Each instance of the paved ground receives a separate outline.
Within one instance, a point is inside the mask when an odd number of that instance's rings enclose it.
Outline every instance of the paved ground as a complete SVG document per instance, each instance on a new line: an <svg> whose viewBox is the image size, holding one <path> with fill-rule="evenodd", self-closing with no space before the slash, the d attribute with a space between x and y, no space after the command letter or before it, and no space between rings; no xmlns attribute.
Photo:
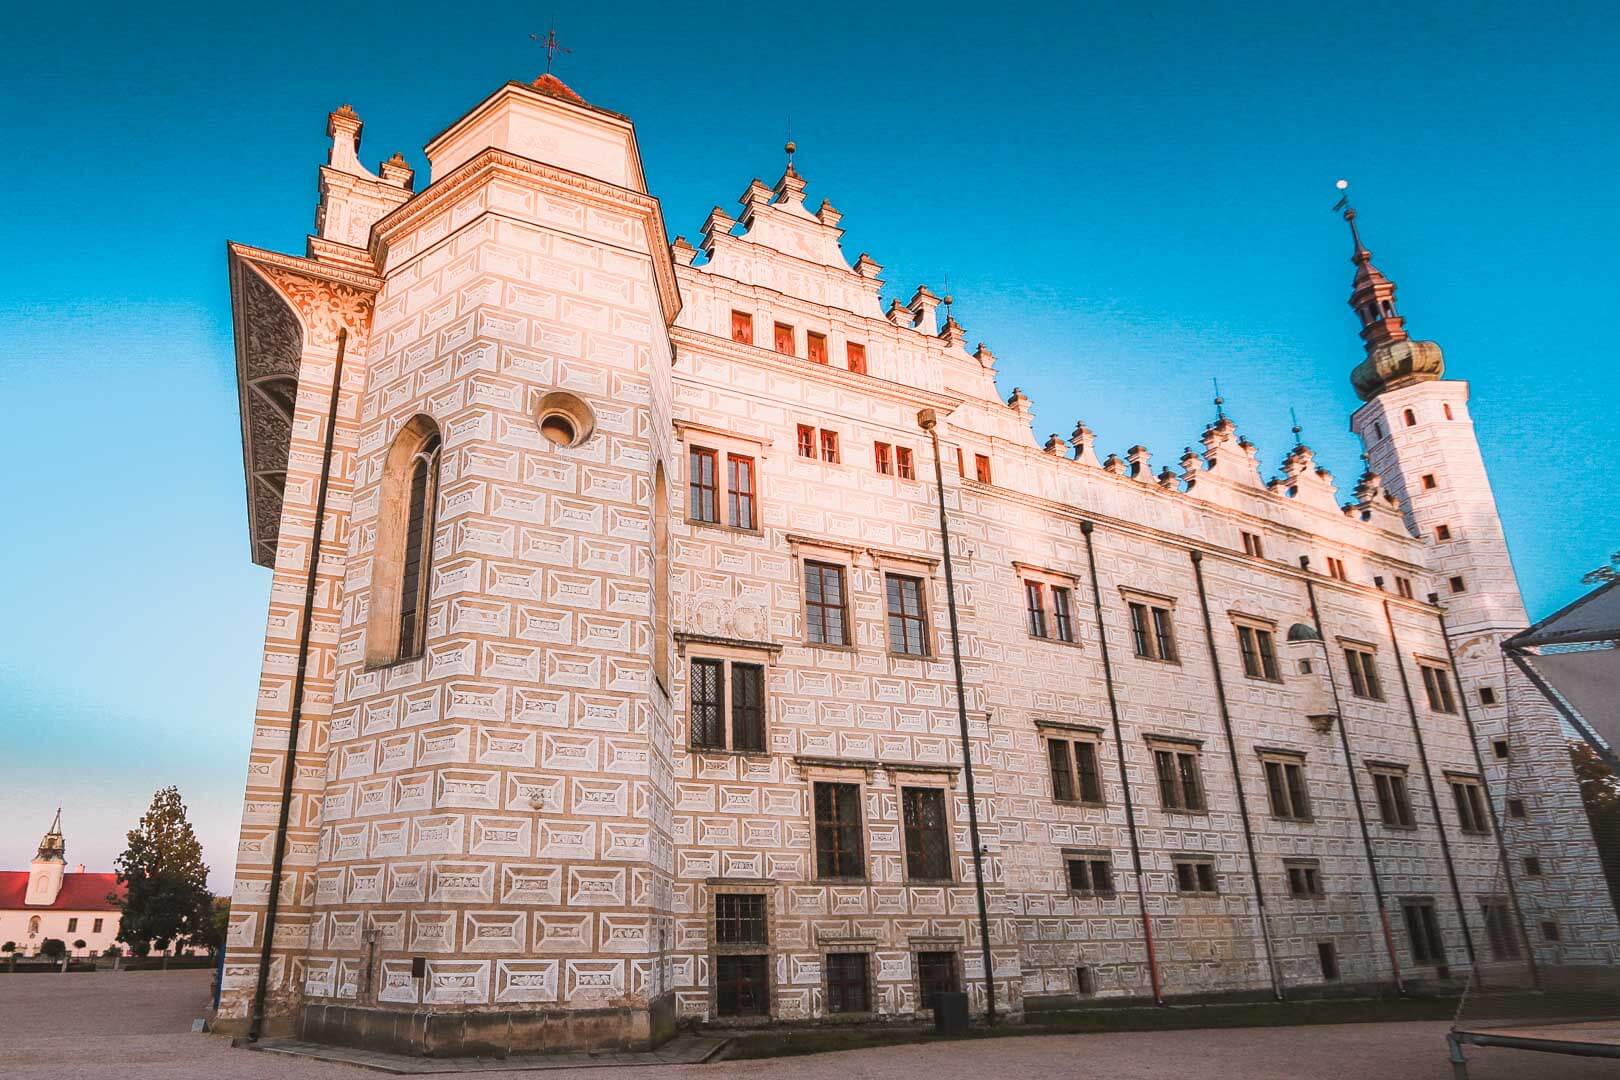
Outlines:
<svg viewBox="0 0 1620 1080"><path fill-rule="evenodd" d="M679 1073L682 1080L869 1080L906 1076L940 1080L1084 1080L1187 1080L1451 1080L1444 1049L1444 1023L1407 1023L1095 1035L1039 1036L886 1048L792 1058L635 1070L600 1069L479 1074L481 1080L657 1080ZM362 1080L384 1075L345 1066L232 1049L223 1038L189 1033L191 1021L204 1013L209 971L0 976L0 1075L11 1080ZM1470 1049L1472 1080L1617 1080L1620 1063L1502 1050Z"/></svg>

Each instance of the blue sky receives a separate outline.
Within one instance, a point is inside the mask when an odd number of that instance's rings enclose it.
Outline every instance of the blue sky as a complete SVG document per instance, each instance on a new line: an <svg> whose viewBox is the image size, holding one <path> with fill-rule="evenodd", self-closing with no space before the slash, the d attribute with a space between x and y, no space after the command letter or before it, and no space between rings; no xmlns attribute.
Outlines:
<svg viewBox="0 0 1620 1080"><path fill-rule="evenodd" d="M1272 470L1289 444L1289 406L1346 491L1359 469L1347 372L1362 356L1347 298L1350 248L1331 184L1348 175L1376 261L1399 283L1410 330L1443 344L1450 374L1473 381L1475 417L1531 612L1544 615L1579 593L1579 576L1620 545L1620 495L1603 467L1620 434L1614 410L1620 222L1612 207L1620 168L1620 18L1611 7L1288 5L935 5L898 18L855 4L700 12L695 6L632 2L607 9L557 7L561 76L591 100L636 119L648 174L672 231L693 236L711 205L732 209L751 176L775 181L790 131L814 202L825 196L845 213L846 254L870 251L896 294L949 281L969 337L997 352L1004 395L1020 385L1035 403L1039 437L1085 418L1106 454L1142 442L1170 464L1211 418L1210 376L1219 376L1231 412ZM0 127L10 154L0 242L0 391L10 416L0 430L12 507L0 519L0 555L10 580L0 596L0 867L23 866L60 800L72 860L106 869L156 786L179 784L223 889L232 861L269 576L248 561L224 253L226 238L299 253L313 218L326 112L350 101L366 121L362 158L372 164L399 149L422 171L421 145L502 82L544 69L529 32L544 29L551 11L507 2L460 8L354 1L326 14L215 6L21 8L10 16Z"/></svg>

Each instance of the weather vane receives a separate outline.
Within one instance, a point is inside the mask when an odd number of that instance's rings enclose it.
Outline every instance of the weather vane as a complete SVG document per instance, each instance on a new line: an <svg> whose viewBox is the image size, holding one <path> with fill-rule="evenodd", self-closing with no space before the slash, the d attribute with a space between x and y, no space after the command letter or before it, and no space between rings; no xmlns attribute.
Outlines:
<svg viewBox="0 0 1620 1080"><path fill-rule="evenodd" d="M953 311L954 297L951 291L948 273L944 273L944 293L943 302L946 309L947 317L947 321L951 321L953 317Z"/></svg>
<svg viewBox="0 0 1620 1080"><path fill-rule="evenodd" d="M1339 200L1332 209L1336 212L1349 208L1348 191L1349 181L1345 179L1340 179L1336 181L1335 187L1341 192L1341 196Z"/></svg>
<svg viewBox="0 0 1620 1080"><path fill-rule="evenodd" d="M1298 420L1296 410L1290 406L1290 415L1292 423L1291 430L1296 440L1296 444L1301 443L1302 428Z"/></svg>
<svg viewBox="0 0 1620 1080"><path fill-rule="evenodd" d="M555 58L558 53L569 54L572 50L562 46L555 32L555 21L553 20L551 25L544 37L533 32L529 35L532 41L538 42L547 54L547 64L546 73L550 75Z"/></svg>
<svg viewBox="0 0 1620 1080"><path fill-rule="evenodd" d="M1218 377L1211 377L1215 395L1213 401L1217 410L1217 420L1224 420L1224 399L1221 393L1218 381Z"/></svg>

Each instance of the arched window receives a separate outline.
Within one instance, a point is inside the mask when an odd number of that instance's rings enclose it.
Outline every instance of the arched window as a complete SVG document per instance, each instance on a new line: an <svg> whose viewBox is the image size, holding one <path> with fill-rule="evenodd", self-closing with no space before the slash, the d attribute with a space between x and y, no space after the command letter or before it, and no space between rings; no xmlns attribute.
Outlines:
<svg viewBox="0 0 1620 1080"><path fill-rule="evenodd" d="M431 418L420 414L405 424L389 450L384 465L372 575L372 592L367 625L367 662L373 664L386 664L421 656L425 642L441 443L439 429Z"/></svg>
<svg viewBox="0 0 1620 1080"><path fill-rule="evenodd" d="M666 690L670 689L669 622L669 525L668 485L663 463L658 461L655 468L652 517L653 672Z"/></svg>
<svg viewBox="0 0 1620 1080"><path fill-rule="evenodd" d="M1403 419L1406 426L1414 426L1416 422L1414 411L1409 408L1404 410L1403 415Z"/></svg>
<svg viewBox="0 0 1620 1080"><path fill-rule="evenodd" d="M39 916L35 915L30 918L28 925L28 933L30 937L37 936L40 930L41 921Z"/></svg>

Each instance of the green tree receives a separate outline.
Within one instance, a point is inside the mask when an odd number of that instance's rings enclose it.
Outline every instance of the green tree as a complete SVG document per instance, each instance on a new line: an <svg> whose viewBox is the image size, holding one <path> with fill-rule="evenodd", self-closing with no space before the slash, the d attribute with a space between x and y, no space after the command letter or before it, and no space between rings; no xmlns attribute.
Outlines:
<svg viewBox="0 0 1620 1080"><path fill-rule="evenodd" d="M9 940L0 945L0 952L6 955L9 969L15 971L17 951L16 943Z"/></svg>
<svg viewBox="0 0 1620 1080"><path fill-rule="evenodd" d="M152 946L165 953L170 945L205 938L212 921L213 898L206 885L208 869L203 861L201 847L190 824L178 790L172 786L158 790L137 828L127 834L128 846L115 862L119 881L128 887L121 904L122 916L117 940L127 943L138 956L145 956Z"/></svg>
<svg viewBox="0 0 1620 1080"><path fill-rule="evenodd" d="M40 948L40 955L53 962L61 961L63 971L66 971L68 951L67 946L63 940L55 938L47 938L42 941Z"/></svg>
<svg viewBox="0 0 1620 1080"><path fill-rule="evenodd" d="M1571 755L1612 901L1620 911L1620 780L1596 752L1584 742L1573 742L1571 746Z"/></svg>

